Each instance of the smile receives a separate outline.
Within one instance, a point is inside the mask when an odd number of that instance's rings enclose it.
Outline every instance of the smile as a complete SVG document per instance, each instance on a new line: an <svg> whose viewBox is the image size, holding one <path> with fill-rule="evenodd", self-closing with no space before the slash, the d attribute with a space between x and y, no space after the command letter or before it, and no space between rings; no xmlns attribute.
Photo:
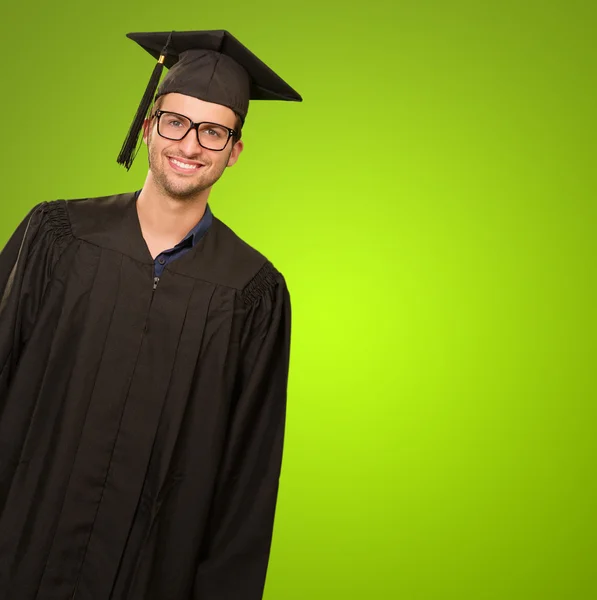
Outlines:
<svg viewBox="0 0 597 600"><path fill-rule="evenodd" d="M183 162L182 160L173 158L174 157L169 157L168 159L171 165L177 170L192 171L197 170L203 165L196 163L191 163Z"/></svg>

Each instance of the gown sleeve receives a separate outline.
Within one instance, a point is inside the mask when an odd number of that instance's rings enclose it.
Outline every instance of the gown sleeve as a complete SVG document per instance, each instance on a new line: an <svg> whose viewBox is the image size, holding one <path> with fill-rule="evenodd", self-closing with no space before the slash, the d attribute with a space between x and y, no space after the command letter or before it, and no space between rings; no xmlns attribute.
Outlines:
<svg viewBox="0 0 597 600"><path fill-rule="evenodd" d="M27 332L31 330L41 303L52 269L63 246L62 242L69 228L65 209L61 204L44 202L34 207L20 224L0 253L0 412L3 407L11 376L27 338Z"/></svg>
<svg viewBox="0 0 597 600"><path fill-rule="evenodd" d="M289 293L282 275L268 263L243 293L243 301L248 307L241 344L241 361L240 384L229 430L228 441L212 508L208 549L199 564L194 587L193 600L262 600L270 551L282 458L285 421L287 385L289 363L291 314Z"/></svg>

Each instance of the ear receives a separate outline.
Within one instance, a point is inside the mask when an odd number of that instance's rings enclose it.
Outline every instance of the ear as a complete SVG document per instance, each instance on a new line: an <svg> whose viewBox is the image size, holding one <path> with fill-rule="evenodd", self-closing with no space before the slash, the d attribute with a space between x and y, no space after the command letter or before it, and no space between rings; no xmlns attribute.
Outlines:
<svg viewBox="0 0 597 600"><path fill-rule="evenodd" d="M147 145L150 132L151 124L151 119L145 119L143 123L143 140L146 145Z"/></svg>
<svg viewBox="0 0 597 600"><path fill-rule="evenodd" d="M242 140L240 140L235 144L234 144L228 160L226 166L229 167L233 166L237 162L238 158L244 147Z"/></svg>

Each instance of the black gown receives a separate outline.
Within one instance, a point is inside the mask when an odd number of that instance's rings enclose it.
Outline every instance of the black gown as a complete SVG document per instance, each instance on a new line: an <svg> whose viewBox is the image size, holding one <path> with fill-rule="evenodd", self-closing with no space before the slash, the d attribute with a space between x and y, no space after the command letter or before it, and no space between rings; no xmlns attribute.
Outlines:
<svg viewBox="0 0 597 600"><path fill-rule="evenodd" d="M168 265L154 291L153 262L140 230L133 193L100 198L41 203L31 211L0 254L0 600L256 600L262 597L269 556L282 456L290 343L290 299L284 278L265 257L247 244L217 218L195 247Z"/></svg>

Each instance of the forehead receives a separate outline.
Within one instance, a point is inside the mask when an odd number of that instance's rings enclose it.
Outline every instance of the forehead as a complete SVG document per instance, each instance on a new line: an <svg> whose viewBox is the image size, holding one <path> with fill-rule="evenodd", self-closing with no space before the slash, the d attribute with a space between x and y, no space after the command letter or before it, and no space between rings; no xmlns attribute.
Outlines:
<svg viewBox="0 0 597 600"><path fill-rule="evenodd" d="M219 104L208 102L189 96L177 93L171 93L163 96L161 100L161 110L175 112L185 115L195 122L208 121L225 125L234 129L236 122L236 114L229 108Z"/></svg>

